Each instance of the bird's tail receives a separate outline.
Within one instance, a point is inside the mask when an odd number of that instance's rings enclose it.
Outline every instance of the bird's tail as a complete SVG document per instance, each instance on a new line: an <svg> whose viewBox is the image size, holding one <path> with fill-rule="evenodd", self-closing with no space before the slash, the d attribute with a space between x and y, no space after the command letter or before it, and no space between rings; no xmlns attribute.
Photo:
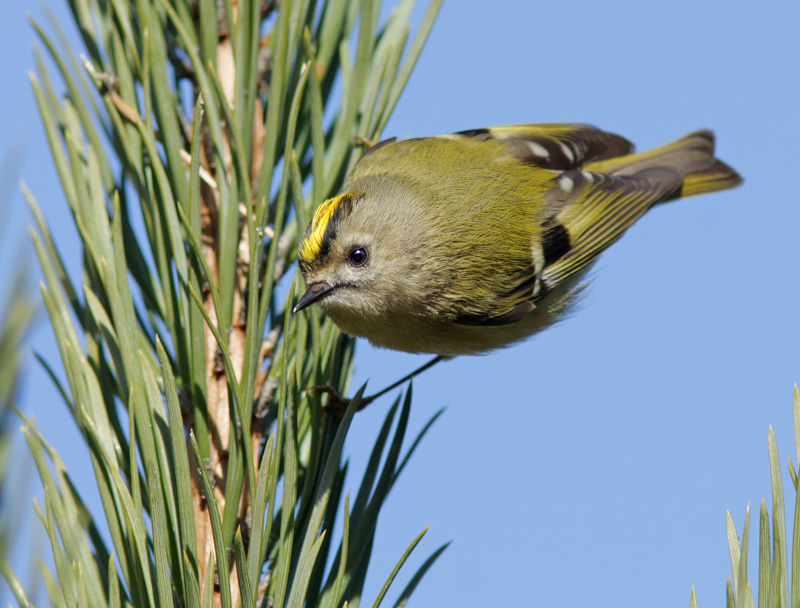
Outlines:
<svg viewBox="0 0 800 608"><path fill-rule="evenodd" d="M632 154L592 163L585 166L584 170L618 176L632 176L651 169L671 169L683 177L681 186L661 200L653 202L662 202L690 196L733 188L742 182L741 176L732 168L714 156L714 134L708 130L698 130L666 145L637 154Z"/></svg>

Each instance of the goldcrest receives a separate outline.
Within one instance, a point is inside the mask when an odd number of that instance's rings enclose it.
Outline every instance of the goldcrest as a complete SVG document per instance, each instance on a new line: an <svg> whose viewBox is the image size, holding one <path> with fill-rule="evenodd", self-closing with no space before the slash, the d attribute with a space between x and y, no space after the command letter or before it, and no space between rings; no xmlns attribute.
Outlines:
<svg viewBox="0 0 800 608"><path fill-rule="evenodd" d="M476 354L501 348L539 332L561 319L577 300L592 262L652 206L679 198L731 188L742 182L736 171L714 157L714 135L705 129L658 148L635 155L630 141L590 126L577 124L544 124L496 127L427 138L383 142L368 150L349 174L343 191L318 207L299 247L299 265L309 288L294 307L294 313L316 302L345 333L366 338L375 345L401 351L447 355Z"/></svg>

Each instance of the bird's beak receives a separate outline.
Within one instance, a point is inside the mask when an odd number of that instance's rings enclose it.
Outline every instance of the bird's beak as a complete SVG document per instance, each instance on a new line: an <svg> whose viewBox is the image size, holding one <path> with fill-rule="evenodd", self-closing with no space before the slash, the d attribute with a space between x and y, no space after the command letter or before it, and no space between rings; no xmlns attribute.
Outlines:
<svg viewBox="0 0 800 608"><path fill-rule="evenodd" d="M306 293L299 299L291 312L296 313L301 310L322 299L331 293L334 289L334 287L324 282L319 282L310 285Z"/></svg>

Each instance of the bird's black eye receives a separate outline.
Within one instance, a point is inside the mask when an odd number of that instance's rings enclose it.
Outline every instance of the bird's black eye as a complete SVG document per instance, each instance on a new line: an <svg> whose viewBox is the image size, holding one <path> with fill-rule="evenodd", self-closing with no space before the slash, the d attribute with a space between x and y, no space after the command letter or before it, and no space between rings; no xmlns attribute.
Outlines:
<svg viewBox="0 0 800 608"><path fill-rule="evenodd" d="M368 253L366 248L362 247L354 247L350 252L348 258L351 265L355 267L359 267L363 266L366 262L368 258Z"/></svg>

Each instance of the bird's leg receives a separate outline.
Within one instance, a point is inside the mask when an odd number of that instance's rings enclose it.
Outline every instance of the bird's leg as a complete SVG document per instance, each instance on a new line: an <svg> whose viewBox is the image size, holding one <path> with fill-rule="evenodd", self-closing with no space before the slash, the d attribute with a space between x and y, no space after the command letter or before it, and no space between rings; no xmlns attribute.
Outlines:
<svg viewBox="0 0 800 608"><path fill-rule="evenodd" d="M419 375L432 367L438 363L453 358L449 356L438 355L423 365L387 387L372 395L362 398L359 404L358 411L362 410L375 400L408 381ZM344 413L352 400L341 397L333 386L326 385L324 386L316 386L310 387L305 390L318 390L329 395L329 401L323 406L341 417Z"/></svg>

